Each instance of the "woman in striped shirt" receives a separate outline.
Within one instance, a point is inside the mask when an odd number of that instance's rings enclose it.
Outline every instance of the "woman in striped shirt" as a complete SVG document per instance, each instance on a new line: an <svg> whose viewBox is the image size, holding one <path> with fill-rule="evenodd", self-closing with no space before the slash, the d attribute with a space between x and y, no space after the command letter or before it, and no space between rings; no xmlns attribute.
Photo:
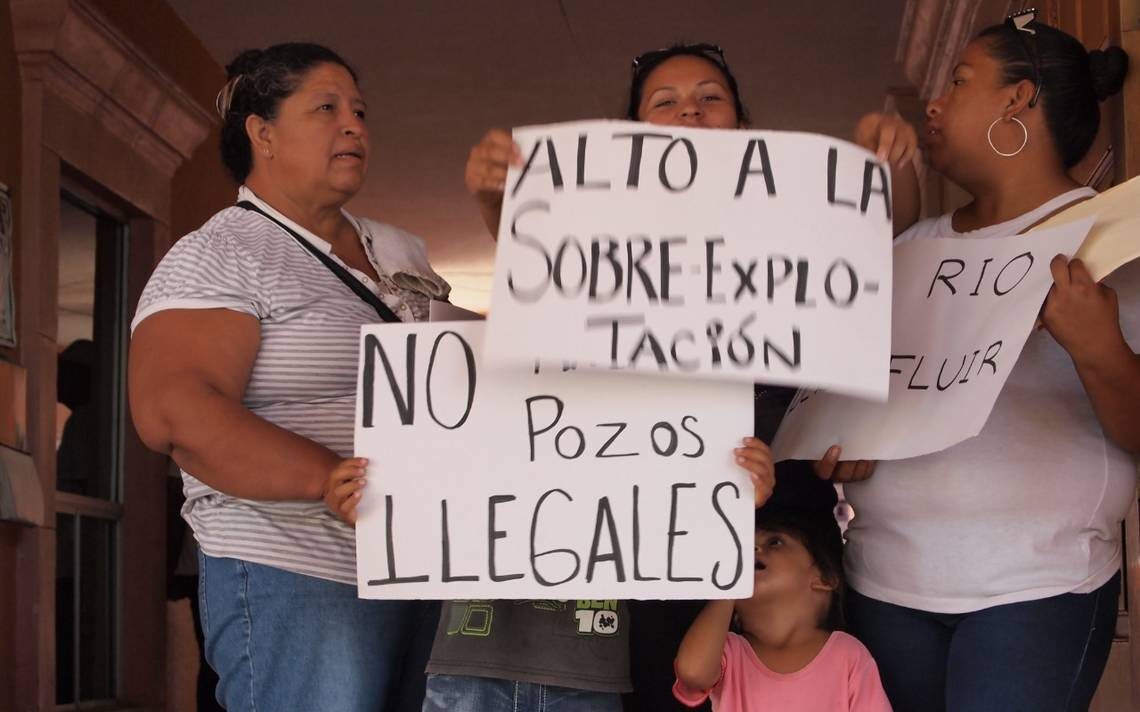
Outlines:
<svg viewBox="0 0 1140 712"><path fill-rule="evenodd" d="M364 183L370 151L365 106L352 69L332 51L316 45L288 44L241 53L227 68L229 80L219 96L222 160L240 187L238 206L224 209L172 247L150 278L134 318L129 380L133 420L145 444L172 457L182 470L187 498L183 512L202 550L200 603L208 661L219 672L218 698L228 710L346 710L417 709L422 693L424 662L434 623L427 603L358 600L355 585L355 542L352 529L335 518L321 501L329 474L338 467L361 468L351 460L359 328L378 319L426 320L430 298L445 299L450 287L429 267L423 241L389 225L355 217L342 208Z"/></svg>

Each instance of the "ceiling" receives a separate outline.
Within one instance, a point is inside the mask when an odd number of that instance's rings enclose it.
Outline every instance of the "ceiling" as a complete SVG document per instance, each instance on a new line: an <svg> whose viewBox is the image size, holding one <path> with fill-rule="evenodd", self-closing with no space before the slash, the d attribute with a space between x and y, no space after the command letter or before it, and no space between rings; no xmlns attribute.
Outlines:
<svg viewBox="0 0 1140 712"><path fill-rule="evenodd" d="M893 59L904 0L790 2L783 0L680 2L577 0L467 0L323 0L317 4L294 0L167 0L223 66L241 50L294 39L330 45L357 68L367 103L374 154L368 181L349 207L354 212L398 225L428 239L431 262L454 285L453 302L472 309L487 308L494 247L462 182L467 150L489 128L621 115L632 56L677 41L713 41L723 46L756 127L802 130L848 136L859 114L880 107L887 87L905 83Z"/></svg>

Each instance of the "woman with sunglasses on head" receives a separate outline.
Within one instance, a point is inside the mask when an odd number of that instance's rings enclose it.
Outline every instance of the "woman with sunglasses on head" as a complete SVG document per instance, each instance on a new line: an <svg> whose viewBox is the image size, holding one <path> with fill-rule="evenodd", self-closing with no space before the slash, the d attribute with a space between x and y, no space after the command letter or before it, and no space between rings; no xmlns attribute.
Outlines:
<svg viewBox="0 0 1140 712"><path fill-rule="evenodd" d="M847 532L846 567L850 586L848 623L877 659L887 694L897 712L1087 710L1105 665L1115 625L1120 584L1121 522L1135 496L1134 455L1140 451L1140 362L1133 350L1140 344L1140 261L1127 265L1098 286L1080 261L1057 256L1050 265L1055 281L1040 316L1044 328L1032 332L981 434L945 451L913 459L880 463L873 478L845 487L856 514ZM1067 174L1090 148L1099 126L1098 102L1120 90L1128 59L1118 48L1088 53L1077 39L1023 15L987 29L963 50L946 93L928 103L924 141L932 167L968 191L974 200L954 212L920 222L899 238L981 239L1019 234L1061 209L1095 194Z"/></svg>
<svg viewBox="0 0 1140 712"><path fill-rule="evenodd" d="M751 124L734 76L726 64L722 50L713 44L677 45L641 55L635 59L625 118L662 125L727 129L746 128ZM674 680L673 659L690 624L703 608L705 601L631 601L621 607L631 619L622 621L629 633L629 674L634 692L625 698L625 710L685 710L672 694ZM857 126L856 141L891 163L895 192L895 234L914 223L918 214L917 181L911 162L918 142L914 130L895 115L874 113L864 117ZM508 166L522 161L518 150L507 131L492 130L472 149L466 167L466 182L492 235L497 233ZM824 512L828 517L837 500L832 484L816 477L806 464L787 462L776 468L776 483L768 508L778 508L790 503ZM786 388L756 387L754 437L746 440L744 451L755 453L757 460L766 458L770 470L770 456L764 443L770 440L794 391ZM443 634L442 623L429 669L429 695L447 671L464 669L451 658L454 642ZM768 499L767 492L757 492L758 506ZM581 658L579 666L594 663ZM526 630L527 637L541 634Z"/></svg>

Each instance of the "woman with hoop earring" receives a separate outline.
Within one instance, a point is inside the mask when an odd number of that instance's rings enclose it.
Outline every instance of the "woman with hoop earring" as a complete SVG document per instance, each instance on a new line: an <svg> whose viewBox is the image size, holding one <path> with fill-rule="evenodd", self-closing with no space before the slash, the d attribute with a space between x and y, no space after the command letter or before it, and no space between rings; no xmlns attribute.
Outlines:
<svg viewBox="0 0 1140 712"><path fill-rule="evenodd" d="M895 712L1086 710L1104 669L1113 635L1120 587L1121 523L1136 494L1134 456L1140 452L1140 357L1140 261L1134 261L1097 285L1080 261L1058 256L1050 264L1055 281L1040 316L1044 328L1032 332L981 434L941 453L879 464L871 478L845 486L856 515L847 533L848 618L852 631L873 653ZM898 238L982 239L1019 234L1055 212L1095 194L1066 173L1086 154L1099 128L1099 102L1121 89L1128 57L1118 48L1088 53L1078 40L1023 13L985 31L963 50L946 93L929 103L923 140L931 166L968 191L974 200L957 211L919 222Z"/></svg>

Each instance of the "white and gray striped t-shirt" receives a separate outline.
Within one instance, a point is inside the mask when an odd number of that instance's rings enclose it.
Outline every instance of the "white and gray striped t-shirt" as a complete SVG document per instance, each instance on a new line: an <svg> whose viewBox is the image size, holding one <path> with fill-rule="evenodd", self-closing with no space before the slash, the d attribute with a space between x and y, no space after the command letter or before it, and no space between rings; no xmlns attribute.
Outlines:
<svg viewBox="0 0 1140 712"><path fill-rule="evenodd" d="M354 411L360 326L378 321L377 313L280 227L259 214L234 206L218 213L196 231L180 239L158 265L142 294L132 329L153 313L168 309L228 308L259 319L261 343L242 403L260 417L325 446L344 457L353 455ZM183 471L186 502L182 512L204 552L210 556L238 558L316 577L352 584L356 583L354 531L334 517L321 502L272 502L241 499L220 493ZM405 321L426 319L430 297L396 287L374 256L380 241L402 241L401 249L424 252L423 241L393 227L349 217L360 233L368 254L381 278L380 284L364 281ZM302 230L297 231L327 252L329 244ZM268 208L244 188L240 196ZM430 277L447 287L433 272Z"/></svg>

